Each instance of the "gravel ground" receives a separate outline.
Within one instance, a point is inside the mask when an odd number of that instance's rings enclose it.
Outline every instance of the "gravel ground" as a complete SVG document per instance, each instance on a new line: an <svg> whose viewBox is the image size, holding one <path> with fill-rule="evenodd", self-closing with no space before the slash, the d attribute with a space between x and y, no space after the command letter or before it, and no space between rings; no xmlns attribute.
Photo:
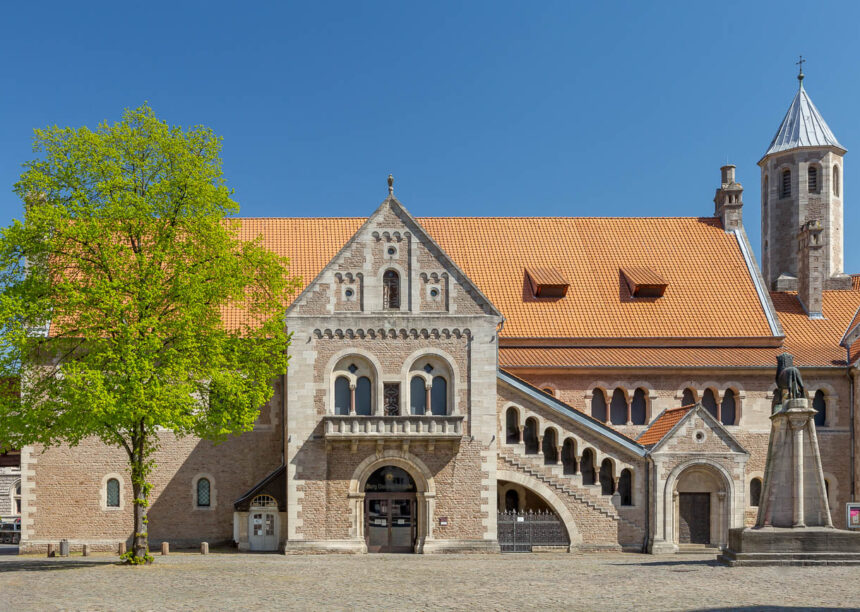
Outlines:
<svg viewBox="0 0 860 612"><path fill-rule="evenodd" d="M860 608L860 567L786 568L728 568L716 564L713 557L688 555L660 556L629 554L554 554L415 556L410 555L322 556L291 556L227 553L205 555L173 553L142 569L116 565L116 557L102 556L59 558L0 556L0 610L175 610L280 609L511 610L515 609L574 610L678 610L732 608L763 609L792 608Z"/></svg>

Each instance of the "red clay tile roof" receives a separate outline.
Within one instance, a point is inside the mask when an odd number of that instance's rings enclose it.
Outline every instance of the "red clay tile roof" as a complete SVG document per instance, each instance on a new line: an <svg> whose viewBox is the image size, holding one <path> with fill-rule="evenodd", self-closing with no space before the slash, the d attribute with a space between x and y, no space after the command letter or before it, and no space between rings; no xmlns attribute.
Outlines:
<svg viewBox="0 0 860 612"><path fill-rule="evenodd" d="M506 317L503 337L761 337L772 335L735 236L724 231L716 218L491 218L439 217L417 219L431 236ZM291 258L293 274L301 275L306 286L364 222L364 218L243 218L242 235L249 238L262 233L266 247ZM633 300L619 270L622 266L649 267L670 284L664 297L657 300ZM565 298L546 300L534 298L522 269L536 267L553 269L571 284Z"/></svg>
<svg viewBox="0 0 860 612"><path fill-rule="evenodd" d="M633 368L674 367L702 367L717 368L740 367L764 367L775 368L777 355L785 349L773 347L676 347L672 348L644 347L503 347L499 351L500 367L516 370L532 368L556 368L627 367Z"/></svg>
<svg viewBox="0 0 860 612"><path fill-rule="evenodd" d="M651 425L648 429L643 432L636 441L643 446L650 446L658 443L688 412L694 408L694 405L687 406L665 410Z"/></svg>
<svg viewBox="0 0 860 612"><path fill-rule="evenodd" d="M795 292L772 292L771 297L785 334L784 349L793 354L797 365L804 366L844 366L846 361L846 352L844 347L840 346L840 341L860 306L860 289L846 291L824 291L822 311L825 319L809 319L798 299Z"/></svg>

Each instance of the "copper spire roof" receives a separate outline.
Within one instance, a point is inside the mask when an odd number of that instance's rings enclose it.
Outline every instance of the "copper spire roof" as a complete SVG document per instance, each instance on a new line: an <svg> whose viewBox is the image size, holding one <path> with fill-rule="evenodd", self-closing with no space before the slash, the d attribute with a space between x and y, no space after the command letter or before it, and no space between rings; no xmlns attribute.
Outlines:
<svg viewBox="0 0 860 612"><path fill-rule="evenodd" d="M834 135L806 92L801 81L799 88L783 120L767 151L763 157L779 152L802 147L822 147L831 146L845 151Z"/></svg>

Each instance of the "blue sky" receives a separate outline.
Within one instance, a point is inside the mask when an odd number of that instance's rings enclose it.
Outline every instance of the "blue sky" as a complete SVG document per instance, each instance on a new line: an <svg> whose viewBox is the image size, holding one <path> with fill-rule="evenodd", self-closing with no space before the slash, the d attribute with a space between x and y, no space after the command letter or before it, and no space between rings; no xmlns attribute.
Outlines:
<svg viewBox="0 0 860 612"><path fill-rule="evenodd" d="M860 101L860 2L599 2L302 2L256 3L182 2L167 3L23 2L5 4L0 22L0 89L0 224L21 215L21 204L10 190L31 150L33 128L49 125L94 126L146 101L170 124L211 126L222 138L225 175L245 216L366 216L385 198L387 173L394 172L397 197L416 215L610 215L680 216L711 215L720 167L727 159L738 166L738 178L745 186L745 225L759 252L759 171L757 166L795 92L797 54L804 54L807 91L846 149L846 271L860 273L860 251L849 237L860 229L860 215L853 206L860 138L856 110Z"/></svg>

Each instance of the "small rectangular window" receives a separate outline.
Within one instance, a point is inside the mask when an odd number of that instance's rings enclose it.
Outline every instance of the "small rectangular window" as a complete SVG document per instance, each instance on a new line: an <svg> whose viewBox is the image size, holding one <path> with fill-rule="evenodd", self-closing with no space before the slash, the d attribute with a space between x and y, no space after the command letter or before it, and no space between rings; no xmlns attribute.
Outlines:
<svg viewBox="0 0 860 612"><path fill-rule="evenodd" d="M400 383L384 383L384 388L383 392L384 400L384 414L387 416L398 416L400 413Z"/></svg>

